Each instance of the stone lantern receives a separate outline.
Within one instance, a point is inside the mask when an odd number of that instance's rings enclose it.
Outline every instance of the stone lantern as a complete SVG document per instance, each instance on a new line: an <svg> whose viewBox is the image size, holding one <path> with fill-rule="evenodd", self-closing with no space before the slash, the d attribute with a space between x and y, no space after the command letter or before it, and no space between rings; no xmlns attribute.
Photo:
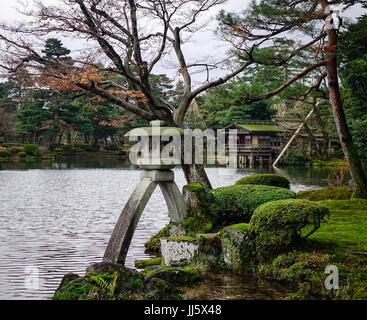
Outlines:
<svg viewBox="0 0 367 320"><path fill-rule="evenodd" d="M124 208L116 224L104 254L103 261L116 262L124 264L127 253L134 233L142 213L157 185L159 185L162 192L168 208L168 212L171 222L177 225L187 217L187 207L182 195L174 181L174 173L171 169L180 163L180 156L175 158L169 156L173 154L170 147L173 145L169 140L180 142L184 132L182 129L174 127L164 127L164 122L157 120L150 123L151 127L136 128L130 131L126 135L132 140L141 140L131 150L140 148L143 150L140 157L135 157L130 154L130 160L142 169L139 183L131 195ZM176 149L176 154L181 152L179 143Z"/></svg>

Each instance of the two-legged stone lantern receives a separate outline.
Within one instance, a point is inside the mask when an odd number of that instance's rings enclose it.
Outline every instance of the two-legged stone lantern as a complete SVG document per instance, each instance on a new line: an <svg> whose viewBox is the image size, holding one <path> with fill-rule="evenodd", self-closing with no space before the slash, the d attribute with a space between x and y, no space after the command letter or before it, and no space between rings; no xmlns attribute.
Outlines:
<svg viewBox="0 0 367 320"><path fill-rule="evenodd" d="M170 137L174 137L180 140L183 133L183 129L172 127L161 127L165 123L161 121L151 121L151 127L133 129L125 135L134 138L141 137L140 144L144 136L147 140L144 146L145 150L151 149L147 158L147 151L145 157L138 159L137 163L142 169L140 181L127 202L116 224L104 254L103 261L124 263L133 235L142 213L157 185L161 189L168 208L168 212L172 223L177 224L184 220L187 215L187 207L182 195L174 181L174 173L171 169L178 165L171 159L161 158L161 136Z"/></svg>

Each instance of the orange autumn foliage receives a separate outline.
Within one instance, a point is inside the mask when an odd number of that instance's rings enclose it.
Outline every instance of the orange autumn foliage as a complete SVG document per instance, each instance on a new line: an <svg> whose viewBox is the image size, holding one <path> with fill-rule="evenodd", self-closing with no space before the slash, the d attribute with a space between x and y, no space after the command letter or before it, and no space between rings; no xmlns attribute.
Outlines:
<svg viewBox="0 0 367 320"><path fill-rule="evenodd" d="M52 87L58 90L75 91L80 90L77 83L86 84L92 81L98 83L102 81L103 75L98 69L92 66L85 66L80 69L72 67L68 69L61 70L53 68L47 68L47 70L42 70L42 73L36 80L39 86L44 87Z"/></svg>

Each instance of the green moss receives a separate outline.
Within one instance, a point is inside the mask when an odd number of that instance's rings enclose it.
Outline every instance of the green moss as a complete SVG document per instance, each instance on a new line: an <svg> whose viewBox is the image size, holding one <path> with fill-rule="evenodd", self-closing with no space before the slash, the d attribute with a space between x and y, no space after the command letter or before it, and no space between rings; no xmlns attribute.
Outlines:
<svg viewBox="0 0 367 320"><path fill-rule="evenodd" d="M296 195L298 199L305 199L313 201L328 200L343 200L350 199L353 193L353 188L350 186L344 186L342 187L329 187L321 189L311 190L299 191Z"/></svg>
<svg viewBox="0 0 367 320"><path fill-rule="evenodd" d="M199 266L189 266L182 267L166 267L155 270L150 270L145 273L145 278L156 278L161 279L170 283L177 285L181 285L189 283L198 281L203 279Z"/></svg>
<svg viewBox="0 0 367 320"><path fill-rule="evenodd" d="M285 177L280 175L274 174L255 174L257 175L253 175L242 178L235 183L235 185L244 185L248 184L259 185L266 185L290 189L290 184L289 180Z"/></svg>
<svg viewBox="0 0 367 320"><path fill-rule="evenodd" d="M306 238L317 230L328 215L330 211L326 207L307 200L292 199L271 202L264 204L256 209L251 219L249 231L253 238L257 256L262 257L268 257L291 248L302 238Z"/></svg>
<svg viewBox="0 0 367 320"><path fill-rule="evenodd" d="M242 123L237 123L237 125L242 127L247 130L251 131L264 132L279 132L283 131L283 129L274 124L266 124Z"/></svg>
<svg viewBox="0 0 367 320"><path fill-rule="evenodd" d="M166 240L170 241L174 241L191 242L196 242L196 239L192 237L188 236L178 236L174 237L167 237Z"/></svg>
<svg viewBox="0 0 367 320"><path fill-rule="evenodd" d="M193 237L197 234L210 232L212 230L213 226L212 222L209 217L197 215L196 216L190 217L184 220L181 224L184 228L189 236Z"/></svg>
<svg viewBox="0 0 367 320"><path fill-rule="evenodd" d="M192 184L188 184L183 187L183 188L194 192L200 191L204 188L203 187L200 183L190 183Z"/></svg>
<svg viewBox="0 0 367 320"><path fill-rule="evenodd" d="M267 202L284 199L293 199L297 195L292 191L287 189L270 186L256 185L232 185L234 186L223 187L215 189L212 192L214 198L211 204L211 211L214 230L221 229L223 226L238 223L249 222L253 213L257 207Z"/></svg>
<svg viewBox="0 0 367 320"><path fill-rule="evenodd" d="M286 299L367 299L367 274L366 259L355 257L345 256L341 257L321 252L312 251L308 252L298 251L295 251L280 255L270 262L260 264L257 269L257 274L288 282L290 286L294 288L293 293L289 294ZM327 276L324 269L329 265L334 265L338 268L339 274L339 290L327 290L324 283Z"/></svg>
<svg viewBox="0 0 367 320"><path fill-rule="evenodd" d="M255 273L261 276L271 277L288 283L290 288L294 288L293 293L289 295L287 299L367 299L367 259L365 255L367 251L367 200L328 200L318 202L329 209L330 215L327 224L321 224L320 228L308 238L306 242L297 246L294 251L279 254L270 259L249 259L244 267L246 271ZM330 291L325 289L324 281L326 277L325 270L326 265L334 265L338 267L340 279L340 291ZM270 223L270 227L275 225Z"/></svg>
<svg viewBox="0 0 367 320"><path fill-rule="evenodd" d="M144 268L148 266L161 265L163 260L163 258L162 257L159 257L150 259L142 260L135 260L135 267L140 268Z"/></svg>
<svg viewBox="0 0 367 320"><path fill-rule="evenodd" d="M75 278L69 280L61 289L57 290L52 298L54 300L106 300L113 299L116 286L116 282L118 274L117 272L105 272L107 273L100 274L90 273L83 277Z"/></svg>
<svg viewBox="0 0 367 320"><path fill-rule="evenodd" d="M237 229L241 231L247 231L249 227L249 224L245 223L239 223L241 224L236 224L229 226L225 227L225 229Z"/></svg>
<svg viewBox="0 0 367 320"><path fill-rule="evenodd" d="M169 237L170 235L170 229L171 225L169 224L163 228L156 234L151 237L145 244L145 246L148 251L155 252L159 252L160 250L160 238L163 237Z"/></svg>
<svg viewBox="0 0 367 320"><path fill-rule="evenodd" d="M310 246L330 253L343 254L346 252L367 252L367 200L328 200L318 202L329 209L330 213L328 223L321 226L320 229L309 238Z"/></svg>

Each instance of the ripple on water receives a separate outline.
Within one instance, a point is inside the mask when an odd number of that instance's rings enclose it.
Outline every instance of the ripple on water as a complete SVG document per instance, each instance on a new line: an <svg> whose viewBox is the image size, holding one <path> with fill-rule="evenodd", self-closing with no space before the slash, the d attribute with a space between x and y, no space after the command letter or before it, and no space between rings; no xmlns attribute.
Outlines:
<svg viewBox="0 0 367 320"><path fill-rule="evenodd" d="M92 169L40 170L36 169L24 171L0 170L0 299L46 299L51 296L65 273L72 272L83 274L90 263L101 260L111 232L124 205L139 180L140 174L139 170L90 168ZM144 251L144 243L155 233L168 223L167 210L163 197L160 192L156 191L149 202L137 227L126 261L127 267L134 267L134 260L150 257ZM207 172L214 187L228 185L242 177L255 172L250 170L239 171L221 168L208 168ZM39 274L39 288L27 290L25 285L26 277L30 275L25 272L27 267L37 267ZM181 189L185 182L182 171L175 168L176 181ZM307 188L307 183L297 182L295 190Z"/></svg>

